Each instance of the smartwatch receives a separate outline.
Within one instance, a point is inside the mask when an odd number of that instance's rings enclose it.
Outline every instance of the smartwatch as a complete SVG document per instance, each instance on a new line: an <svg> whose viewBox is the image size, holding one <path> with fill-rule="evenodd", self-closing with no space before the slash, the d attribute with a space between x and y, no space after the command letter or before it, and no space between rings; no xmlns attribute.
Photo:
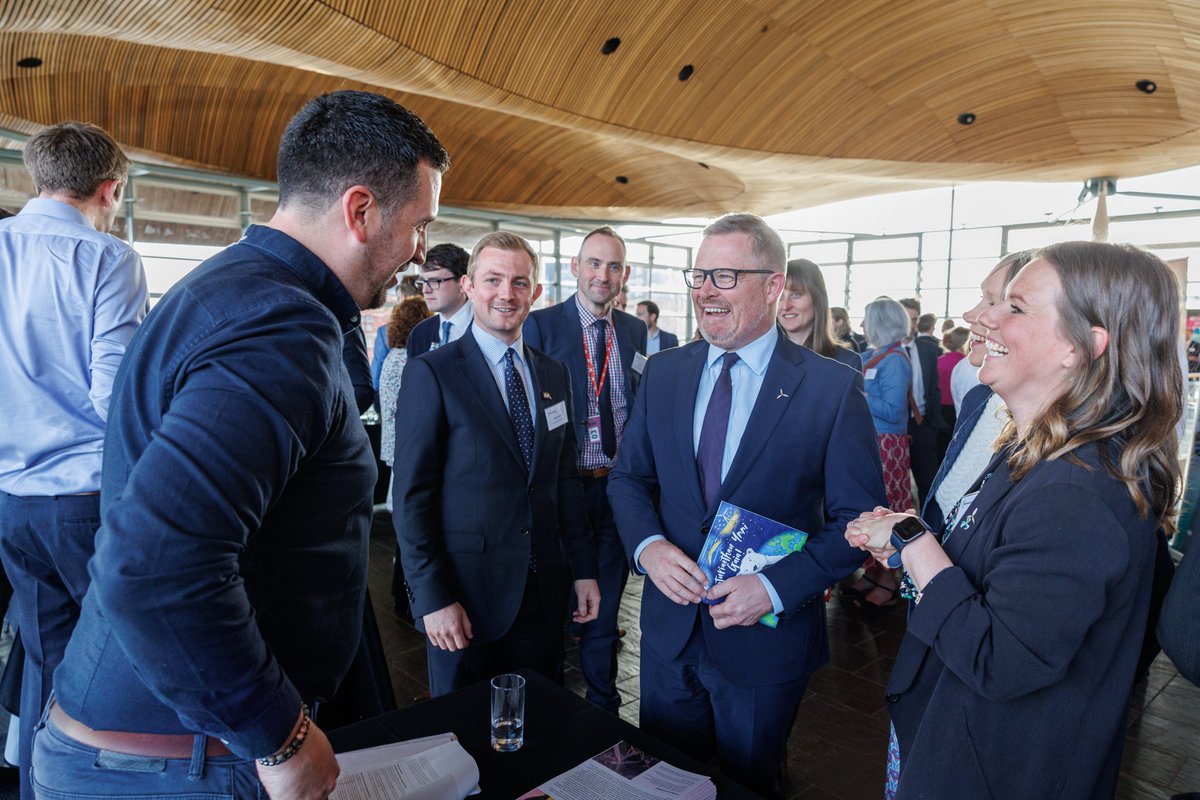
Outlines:
<svg viewBox="0 0 1200 800"><path fill-rule="evenodd" d="M904 547L929 531L928 526L920 517L906 515L903 519L893 525L890 542L896 551L889 558L887 563L890 568L897 568L902 565L901 552Z"/></svg>

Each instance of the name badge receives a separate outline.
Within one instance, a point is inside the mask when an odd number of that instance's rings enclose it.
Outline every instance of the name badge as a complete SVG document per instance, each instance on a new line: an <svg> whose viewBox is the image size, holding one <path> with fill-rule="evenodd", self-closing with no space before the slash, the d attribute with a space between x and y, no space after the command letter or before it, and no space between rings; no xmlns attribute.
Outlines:
<svg viewBox="0 0 1200 800"><path fill-rule="evenodd" d="M600 417L598 416L589 416L586 423L587 431L587 438L590 443L600 444L602 440L600 424Z"/></svg>
<svg viewBox="0 0 1200 800"><path fill-rule="evenodd" d="M875 379L877 372L877 368L871 368L866 370L864 374L864 380L871 380Z"/></svg>
<svg viewBox="0 0 1200 800"><path fill-rule="evenodd" d="M549 430L553 430L565 424L568 420L565 404L565 401L561 401L545 409L547 424Z"/></svg>
<svg viewBox="0 0 1200 800"><path fill-rule="evenodd" d="M647 357L640 353L635 353L632 364L632 370L637 374L641 375L647 362Z"/></svg>

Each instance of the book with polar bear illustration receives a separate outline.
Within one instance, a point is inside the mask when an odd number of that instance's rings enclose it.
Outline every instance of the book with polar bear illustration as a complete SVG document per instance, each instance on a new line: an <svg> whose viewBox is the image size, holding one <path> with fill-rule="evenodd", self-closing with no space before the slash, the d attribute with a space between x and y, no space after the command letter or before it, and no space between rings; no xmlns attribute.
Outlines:
<svg viewBox="0 0 1200 800"><path fill-rule="evenodd" d="M722 500L711 525L705 542L697 561L713 585L735 576L760 572L766 566L802 549L809 534ZM769 612L758 621L773 628L778 626L778 616ZM707 605L723 602L723 598L715 601L703 600Z"/></svg>

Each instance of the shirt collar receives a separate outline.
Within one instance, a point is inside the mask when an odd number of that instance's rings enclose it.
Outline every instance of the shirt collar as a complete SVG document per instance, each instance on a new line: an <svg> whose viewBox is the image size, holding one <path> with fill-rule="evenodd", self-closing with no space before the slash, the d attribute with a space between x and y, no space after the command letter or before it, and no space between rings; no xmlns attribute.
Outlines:
<svg viewBox="0 0 1200 800"><path fill-rule="evenodd" d="M756 374L764 374L777 344L780 335L773 325L769 330L757 339L736 350L740 361L744 363ZM706 364L709 368L713 367L727 351L709 343Z"/></svg>
<svg viewBox="0 0 1200 800"><path fill-rule="evenodd" d="M578 292L573 296L580 316L581 326L586 329L602 318L607 322L610 328L612 325L612 306L610 305L604 315L598 317L591 312L580 302Z"/></svg>
<svg viewBox="0 0 1200 800"><path fill-rule="evenodd" d="M473 308L471 300L469 299L450 317L446 317L439 312L439 329L441 323L449 321L452 325L454 329L461 329L471 322L473 315Z"/></svg>
<svg viewBox="0 0 1200 800"><path fill-rule="evenodd" d="M91 228L95 227L78 208L59 200L42 197L34 197L28 201L21 211L20 215L29 214L47 216L79 224Z"/></svg>
<svg viewBox="0 0 1200 800"><path fill-rule="evenodd" d="M361 313L356 303L339 279L325 263L301 243L282 231L262 225L252 225L246 229L241 242L262 251L278 260L305 283L320 302L330 309L341 325L345 334L361 324Z"/></svg>
<svg viewBox="0 0 1200 800"><path fill-rule="evenodd" d="M472 325L470 330L485 358L489 364L498 364L503 361L506 351L511 347L515 352L515 358L524 361L523 334L511 345L504 342L493 335L485 331L479 326Z"/></svg>

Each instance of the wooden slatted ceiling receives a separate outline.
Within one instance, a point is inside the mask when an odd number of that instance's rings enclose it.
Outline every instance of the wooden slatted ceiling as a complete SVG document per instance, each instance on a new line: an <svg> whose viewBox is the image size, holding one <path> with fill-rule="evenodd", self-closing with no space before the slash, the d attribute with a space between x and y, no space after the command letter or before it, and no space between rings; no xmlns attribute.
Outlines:
<svg viewBox="0 0 1200 800"><path fill-rule="evenodd" d="M567 0L230 0L216 3L199 0L11 0L0 7L0 116L42 125L72 116L108 126L125 144L178 161L269 179L281 126L307 98L342 87L385 89L424 117L446 143L455 162L444 189L446 203L549 213L627 217L717 213L734 207L770 211L866 193L965 179L1016 178L1072 179L1151 172L1200 162L1200 5L1188 0L679 0L584 3ZM46 60L38 70L18 70L14 61L30 53ZM623 40L616 54L601 56L599 44L614 34ZM1159 83L1150 97L1132 87L1143 76ZM965 110L980 120L968 128L954 121ZM690 81L675 78L685 63L696 65Z"/></svg>

